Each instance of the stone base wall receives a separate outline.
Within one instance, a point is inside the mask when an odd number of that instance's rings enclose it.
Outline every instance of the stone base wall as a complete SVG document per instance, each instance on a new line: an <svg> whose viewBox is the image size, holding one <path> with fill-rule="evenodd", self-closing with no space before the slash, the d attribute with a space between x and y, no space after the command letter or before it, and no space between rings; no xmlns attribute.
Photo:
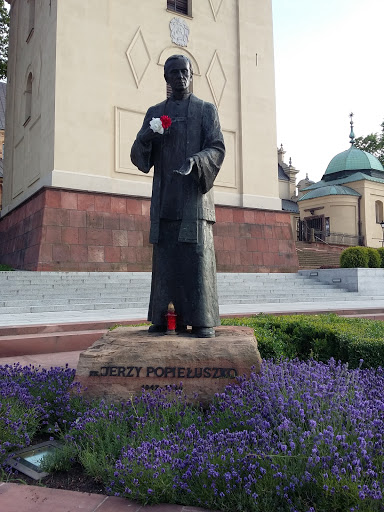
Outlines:
<svg viewBox="0 0 384 512"><path fill-rule="evenodd" d="M150 199L87 192L45 188L40 191L0 220L0 262L18 269L37 271L151 271L152 246L149 242L149 217ZM214 228L217 268L218 272L297 272L298 262L288 213L244 208L218 206L216 210L217 221Z"/></svg>

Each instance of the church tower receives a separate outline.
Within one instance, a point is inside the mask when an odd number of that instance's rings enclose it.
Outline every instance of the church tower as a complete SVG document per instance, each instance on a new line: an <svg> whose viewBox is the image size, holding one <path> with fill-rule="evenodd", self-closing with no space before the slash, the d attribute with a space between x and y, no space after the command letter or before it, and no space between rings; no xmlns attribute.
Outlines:
<svg viewBox="0 0 384 512"><path fill-rule="evenodd" d="M218 110L227 150L225 162L215 183L215 205L241 209L281 211L277 176L274 68L271 0L112 0L9 0L11 10L3 203L0 231L13 240L12 227L22 219L31 218L18 231L24 231L21 250L12 248L16 267L45 270L147 270L151 247L147 245L146 235L152 174L143 175L130 162L130 149L148 107L165 99L164 62L172 54L188 55L194 67L193 92L200 98L215 104ZM10 249L1 246L0 255L9 254Z"/></svg>

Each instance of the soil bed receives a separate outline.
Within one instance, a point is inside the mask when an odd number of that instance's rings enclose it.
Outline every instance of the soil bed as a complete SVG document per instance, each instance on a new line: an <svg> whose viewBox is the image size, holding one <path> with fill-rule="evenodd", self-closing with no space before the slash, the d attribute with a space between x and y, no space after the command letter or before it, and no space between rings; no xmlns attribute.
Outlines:
<svg viewBox="0 0 384 512"><path fill-rule="evenodd" d="M9 480L18 483L23 483L28 485L41 486L51 488L75 491L96 494L106 494L103 485L94 480L92 477L85 474L83 469L80 464L77 464L72 467L70 471L61 471L55 472L38 481L35 480L21 473L18 474L18 478L12 479Z"/></svg>

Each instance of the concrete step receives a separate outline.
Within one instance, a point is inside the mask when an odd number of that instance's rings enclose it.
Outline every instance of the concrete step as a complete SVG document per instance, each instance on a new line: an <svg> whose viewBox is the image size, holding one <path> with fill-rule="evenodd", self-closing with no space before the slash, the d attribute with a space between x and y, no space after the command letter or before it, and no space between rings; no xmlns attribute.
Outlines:
<svg viewBox="0 0 384 512"><path fill-rule="evenodd" d="M147 308L149 301L135 302L96 302L78 303L74 302L70 304L38 304L29 306L7 307L0 308L0 318L2 314L19 314L74 311L109 310ZM253 296L245 297L241 296L223 297L219 297L219 305L235 304L288 303L293 304L299 302L320 302L324 303L332 301L352 302L356 300L355 292L345 292L345 294L341 294L329 296L325 294L319 295L302 295L299 297L294 295L286 296L272 296L268 297ZM364 296L365 300L379 300L384 299L384 297L378 297Z"/></svg>
<svg viewBox="0 0 384 512"><path fill-rule="evenodd" d="M148 308L151 274L147 272L139 273L96 273L22 272L0 272L0 314L21 314L51 312L96 310L107 309ZM305 275L293 274L242 274L221 273L217 274L219 303L224 304L236 303L241 304L291 302L306 302L334 300L353 300L354 293L344 291L337 286L322 283Z"/></svg>
<svg viewBox="0 0 384 512"><path fill-rule="evenodd" d="M0 315L18 314L74 312L128 309L147 309L149 301L151 274L147 272L139 273L96 273L22 272L0 272ZM331 283L326 284L305 274L242 274L221 273L217 274L219 305L242 304L281 303L316 302L325 303L331 301L350 302L360 295L355 292L349 292ZM369 300L368 293L365 299Z"/></svg>
<svg viewBox="0 0 384 512"><path fill-rule="evenodd" d="M54 298L61 300L76 298L76 300L88 300L92 298L96 300L100 298L114 298L123 297L127 299L132 299L139 295L143 297L150 294L150 287L140 288L136 290L128 289L102 290L89 287L80 289L48 290L44 289L38 290L31 286L24 290L7 290L2 292L0 299L0 305L12 300L19 301L24 301L37 299L44 300L50 300ZM229 286L218 285L218 293L222 295L229 294L233 294L233 290L242 292L240 294L280 294L289 293L293 294L310 293L314 290L318 293L325 289L330 292L338 290L340 293L340 289L331 284L327 285L313 280L313 285L308 279L308 282L296 284L293 286L284 286L280 284L272 286L260 285L253 284L233 283Z"/></svg>

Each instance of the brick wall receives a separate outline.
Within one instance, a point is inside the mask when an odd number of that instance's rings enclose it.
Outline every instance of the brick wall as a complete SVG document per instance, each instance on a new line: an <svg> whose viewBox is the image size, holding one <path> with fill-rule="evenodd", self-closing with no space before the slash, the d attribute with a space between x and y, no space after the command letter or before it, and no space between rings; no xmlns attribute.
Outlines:
<svg viewBox="0 0 384 512"><path fill-rule="evenodd" d="M45 271L150 271L152 247L149 243L149 199L54 189L43 189L24 203L0 220L0 263L6 263L18 269ZM295 272L299 268L288 213L227 207L216 207L217 221L214 228L218 272Z"/></svg>
<svg viewBox="0 0 384 512"><path fill-rule="evenodd" d="M216 223L214 227L216 259L218 272L295 272L299 269L295 245L293 238L289 213L272 211L229 207L216 207Z"/></svg>

